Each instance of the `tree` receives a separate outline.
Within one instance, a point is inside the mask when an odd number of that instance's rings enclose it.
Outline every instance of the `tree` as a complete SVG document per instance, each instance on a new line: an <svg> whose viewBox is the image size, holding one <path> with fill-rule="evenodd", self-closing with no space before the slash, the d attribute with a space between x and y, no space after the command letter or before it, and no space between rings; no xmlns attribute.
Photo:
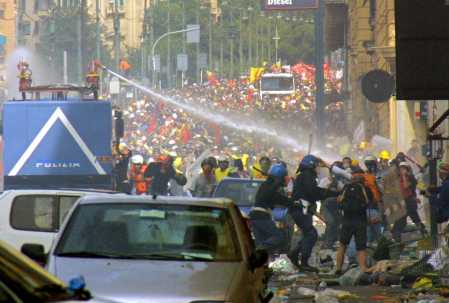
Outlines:
<svg viewBox="0 0 449 303"><path fill-rule="evenodd" d="M280 37L279 54L285 64L294 64L299 61L313 62L314 55L313 42L314 25L303 20L313 20L313 11L295 12L261 12L259 0L227 0L220 1L221 11L218 21L212 23L213 42L209 45L209 8L203 6L199 0L171 0L169 1L157 1L150 9L154 19L154 33L155 39L167 31L168 27L167 17L170 10L171 18L171 30L178 30L182 28L182 1L184 1L186 20L186 24L196 24L196 14L200 13L201 38L200 47L201 52L208 53L211 46L212 48L213 62L212 67L217 67L215 63L220 61L221 46L223 44L224 74L229 75L230 69L231 55L234 60L234 71L243 71L249 68L248 60L249 42L251 36L251 44L253 52L253 65L260 65L264 61L274 63L274 44L275 26L277 22ZM171 71L175 70L176 55L182 52L183 35L171 36ZM187 45L187 51L189 58L189 69L188 76L194 77L196 69L196 45ZM168 51L167 38L158 45L156 53L161 54L161 65L165 66L166 58ZM240 41L242 41L242 61L239 57ZM258 45L259 61L255 60L256 49ZM231 54L231 39L234 44L234 53ZM271 49L272 57L268 57L269 49ZM239 66L240 61L244 62L243 66ZM240 22L243 26L240 33Z"/></svg>
<svg viewBox="0 0 449 303"><path fill-rule="evenodd" d="M68 76L69 82L77 83L79 78L84 79L84 74L79 76L78 68L79 64L78 53L78 29L80 14L80 10L72 8L58 8L53 9L49 17L41 19L41 32L39 44L37 46L37 50L40 55L48 61L49 66L52 66L60 80L63 76L63 53L67 50L68 58ZM84 34L82 38L84 47L83 53L85 57L83 61L85 63L95 58L96 41L95 30L95 22L93 18L87 14L87 8L85 14ZM111 55L111 50L102 43L101 52L103 64L108 65L112 64ZM83 66L83 73L87 71L87 66Z"/></svg>

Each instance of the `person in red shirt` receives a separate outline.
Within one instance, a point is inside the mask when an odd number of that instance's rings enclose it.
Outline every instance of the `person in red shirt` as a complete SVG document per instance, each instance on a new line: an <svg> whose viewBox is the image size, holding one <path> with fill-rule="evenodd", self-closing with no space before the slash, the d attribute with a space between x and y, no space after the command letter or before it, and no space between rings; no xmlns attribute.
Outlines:
<svg viewBox="0 0 449 303"><path fill-rule="evenodd" d="M130 175L129 179L133 182L133 187L136 195L142 195L147 193L149 188L150 179L145 177L145 172L148 166L144 162L144 158L140 155L136 155L131 158L131 164Z"/></svg>
<svg viewBox="0 0 449 303"><path fill-rule="evenodd" d="M422 222L417 211L418 207L418 200L416 192L417 181L413 174L410 164L407 162L401 162L399 165L400 188L402 196L405 202L406 210L406 215L402 218L396 221L392 229L393 237L397 242L401 242L401 235L403 231L407 224L407 218L410 217L415 225L417 226L423 236L427 235L426 227Z"/></svg>

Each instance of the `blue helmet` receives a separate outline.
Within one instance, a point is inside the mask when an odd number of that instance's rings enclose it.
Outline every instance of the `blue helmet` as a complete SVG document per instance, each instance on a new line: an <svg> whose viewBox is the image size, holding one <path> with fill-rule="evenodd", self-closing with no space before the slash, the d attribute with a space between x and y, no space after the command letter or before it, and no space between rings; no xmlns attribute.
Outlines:
<svg viewBox="0 0 449 303"><path fill-rule="evenodd" d="M317 167L319 163L319 159L316 157L312 155L306 155L302 160L300 163L300 168L304 169L313 168Z"/></svg>
<svg viewBox="0 0 449 303"><path fill-rule="evenodd" d="M269 175L272 176L280 178L283 178L287 176L288 174L288 172L285 166L281 164L275 164L270 168Z"/></svg>

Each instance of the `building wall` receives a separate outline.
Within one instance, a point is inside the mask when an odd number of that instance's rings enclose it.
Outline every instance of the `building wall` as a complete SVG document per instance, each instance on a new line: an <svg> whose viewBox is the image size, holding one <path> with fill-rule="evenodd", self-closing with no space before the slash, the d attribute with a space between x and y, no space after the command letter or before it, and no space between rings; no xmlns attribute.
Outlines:
<svg viewBox="0 0 449 303"><path fill-rule="evenodd" d="M5 93L7 76L6 67L6 60L13 51L16 45L16 6L14 0L0 0L0 34L6 38L6 44L1 47L0 52L0 99L3 99Z"/></svg>
<svg viewBox="0 0 449 303"><path fill-rule="evenodd" d="M124 54L127 48L140 48L143 23L145 2L149 4L150 0L118 0L120 17L120 26L122 46L122 51ZM103 36L107 43L112 46L114 42L114 11L115 0L100 0L100 12L101 16L100 19L105 27L105 31ZM87 0L88 9L91 16L95 16L96 12L96 0Z"/></svg>
<svg viewBox="0 0 449 303"><path fill-rule="evenodd" d="M367 139L376 134L391 139L393 145L392 152L408 150L412 139L417 138L421 143L425 143L425 123L416 119L414 111L414 102L396 101L393 96L389 102L380 104L370 103L363 95L361 89L361 78L368 72L375 69L381 69L395 76L395 45L394 0L353 0L347 1L348 7L348 31L349 57L348 63L351 104L349 114L352 127L356 127L361 120L365 121Z"/></svg>
<svg viewBox="0 0 449 303"><path fill-rule="evenodd" d="M47 4L48 2L40 0L17 0L17 19L18 17L17 26L18 44L25 47L30 50L35 50L36 45L39 41L40 27L40 17L48 16L48 6L44 5L44 3Z"/></svg>

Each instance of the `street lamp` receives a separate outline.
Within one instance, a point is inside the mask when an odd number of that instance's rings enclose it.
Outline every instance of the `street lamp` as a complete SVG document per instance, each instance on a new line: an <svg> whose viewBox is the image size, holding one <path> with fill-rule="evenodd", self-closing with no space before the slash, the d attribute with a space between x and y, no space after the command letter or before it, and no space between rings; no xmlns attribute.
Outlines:
<svg viewBox="0 0 449 303"><path fill-rule="evenodd" d="M153 44L151 50L152 65L153 67L152 84L154 88L155 83L155 79L154 74L156 67L155 54L155 50L160 41L165 38L172 35L189 32L192 31L199 31L199 27L193 27L185 29L182 30L172 31L165 33L158 38Z"/></svg>

